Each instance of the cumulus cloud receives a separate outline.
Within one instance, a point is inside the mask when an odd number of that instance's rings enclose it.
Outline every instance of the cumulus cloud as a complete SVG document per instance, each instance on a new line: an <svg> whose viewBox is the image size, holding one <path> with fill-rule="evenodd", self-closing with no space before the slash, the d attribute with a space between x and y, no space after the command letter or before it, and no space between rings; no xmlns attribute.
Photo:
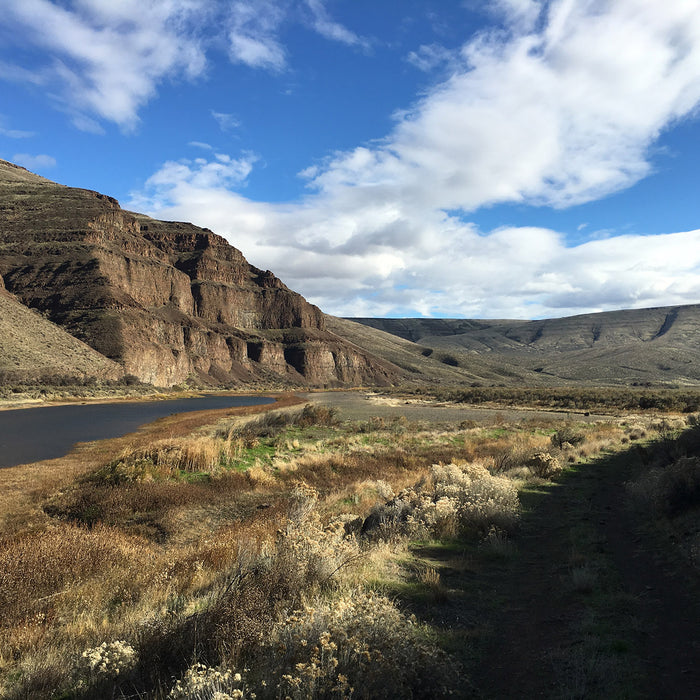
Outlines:
<svg viewBox="0 0 700 700"><path fill-rule="evenodd" d="M146 181L143 191L132 194L131 200L126 207L142 211L160 211L172 206L176 202L188 202L194 206L201 202L207 201L208 193L227 193L230 189L239 187L245 183L257 159L255 154L247 153L236 159L228 155L216 153L212 161L202 158L168 161ZM190 193L194 194L194 199L190 201Z"/></svg>
<svg viewBox="0 0 700 700"><path fill-rule="evenodd" d="M690 2L661 7L648 0L573 3L551 2L543 28L532 31L534 11L529 3L506 2L515 18L510 34L483 34L461 47L461 68L400 117L393 131L379 146L362 146L305 170L313 193L297 204L272 205L250 202L220 180L211 181L213 162L167 165L150 180L159 193L153 212L161 216L192 219L225 235L257 265L270 268L325 309L337 313L383 315L407 309L427 315L528 317L696 300L700 295L700 231L649 237L613 237L568 248L563 234L540 228L507 228L484 232L465 220L465 213L499 201L564 206L590 200L634 183L651 170L647 149L664 128L692 112L700 99L700 18ZM446 210L462 210L462 216L449 215Z"/></svg>
<svg viewBox="0 0 700 700"><path fill-rule="evenodd" d="M521 202L563 207L595 199L629 186L649 173L648 147L668 125L694 111L700 99L700 16L694 3L677 3L662 7L648 0L601 3L551 2L546 25L540 32L520 35L482 34L462 47L462 67L404 114L380 148L360 147L332 158L309 183L320 192L331 194L348 187L392 192L401 200L422 202L426 206L468 211L499 202Z"/></svg>
<svg viewBox="0 0 700 700"><path fill-rule="evenodd" d="M206 11L206 0L171 0L145 3L138 0L121 0L112 4L101 0L75 0L67 5L43 0L7 0L3 5L3 23L17 35L22 44L32 44L42 49L44 60L29 69L5 64L0 74L9 77L30 76L35 83L51 83L60 86L56 96L65 110L75 116L76 126L95 130L95 122L88 115L115 122L127 129L135 125L139 108L153 96L160 81L171 76L197 77L205 68L205 58L193 31L194 24Z"/></svg>
<svg viewBox="0 0 700 700"><path fill-rule="evenodd" d="M32 155L24 153L18 153L13 156L13 162L33 171L39 171L49 169L54 167L57 165L55 158L44 154Z"/></svg>
<svg viewBox="0 0 700 700"><path fill-rule="evenodd" d="M655 236L614 236L570 247L563 233L536 227L515 227L484 231L468 221L470 211L501 202L565 207L598 198L629 186L651 172L650 147L664 130L694 113L700 101L700 14L694 1L660 4L654 0L555 0L546 5L546 15L536 15L534 3L505 0L499 6L513 17L506 31L481 34L462 45L449 79L434 87L410 109L397 115L395 127L384 140L337 154L304 170L310 193L299 202L275 205L249 201L236 191L250 171L246 158L168 163L148 181L144 199L150 212L160 217L191 220L223 234L257 266L271 269L327 311L347 315L413 314L473 317L538 317L619 308L695 302L700 298L700 230Z"/></svg>
<svg viewBox="0 0 700 700"><path fill-rule="evenodd" d="M518 318L554 316L627 307L643 307L696 301L700 296L700 230L656 236L619 236L568 247L563 233L536 227L511 227L485 231L439 210L416 208L405 202L388 201L357 210L352 202L313 196L301 203L269 204L251 201L233 190L249 167L233 158L226 164L219 157L214 161L200 160L166 164L148 181L148 197L136 193L129 207L143 209L160 218L193 221L223 235L255 265L273 270L289 285L330 313L353 316L413 315Z"/></svg>

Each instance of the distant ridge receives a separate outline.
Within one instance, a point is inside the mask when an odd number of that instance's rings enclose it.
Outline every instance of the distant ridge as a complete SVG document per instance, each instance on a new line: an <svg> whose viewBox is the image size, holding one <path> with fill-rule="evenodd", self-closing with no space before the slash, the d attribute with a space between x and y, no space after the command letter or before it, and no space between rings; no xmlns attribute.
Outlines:
<svg viewBox="0 0 700 700"><path fill-rule="evenodd" d="M454 354L460 367L468 368L478 358L492 367L500 367L513 374L512 382L607 384L635 383L640 384L700 384L700 304L613 311L534 321L510 320L404 318L400 319L356 318L346 320L392 334L438 352Z"/></svg>

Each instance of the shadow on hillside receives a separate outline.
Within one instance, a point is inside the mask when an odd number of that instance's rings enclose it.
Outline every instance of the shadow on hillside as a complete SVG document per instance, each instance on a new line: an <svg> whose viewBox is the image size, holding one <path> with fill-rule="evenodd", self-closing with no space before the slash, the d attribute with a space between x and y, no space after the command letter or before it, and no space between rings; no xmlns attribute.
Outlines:
<svg viewBox="0 0 700 700"><path fill-rule="evenodd" d="M671 545L664 523L656 521L649 510L633 508L626 483L641 479L651 468L664 469L680 460L700 456L700 428L694 426L678 437L667 434L643 446L636 444L621 453L606 454L566 471L554 484L527 489L520 495L524 513L510 547L494 548L487 543L462 549L460 564L454 555L425 550L418 553L438 564L448 592L445 601L418 607L417 614L439 629L467 669L475 687L464 687L464 697L507 698L558 697L599 698L622 697L693 697L700 684L698 633L700 626L699 574ZM686 506L697 524L698 498Z"/></svg>

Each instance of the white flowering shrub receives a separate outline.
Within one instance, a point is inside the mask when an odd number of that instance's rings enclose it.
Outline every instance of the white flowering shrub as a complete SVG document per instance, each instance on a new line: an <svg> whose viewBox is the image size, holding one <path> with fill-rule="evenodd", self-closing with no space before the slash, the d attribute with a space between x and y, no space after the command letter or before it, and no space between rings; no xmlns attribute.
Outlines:
<svg viewBox="0 0 700 700"><path fill-rule="evenodd" d="M513 482L505 477L492 475L484 466L477 464L469 464L461 466L452 464L444 466L433 466L431 470L435 499L450 498L456 501L458 517L461 528L476 527L481 530L488 530L493 524L508 530L518 519L520 506L517 489Z"/></svg>
<svg viewBox="0 0 700 700"><path fill-rule="evenodd" d="M279 533L277 544L277 563L285 566L308 584L327 583L335 573L359 554L359 546L354 536L346 534L345 523L341 517L324 526L315 507L318 497L317 493L309 487L295 489L293 496L292 513L286 528Z"/></svg>
<svg viewBox="0 0 700 700"><path fill-rule="evenodd" d="M532 474L541 478L551 478L562 472L562 467L558 459L549 453L545 452L538 452L532 456L526 465Z"/></svg>
<svg viewBox="0 0 700 700"><path fill-rule="evenodd" d="M519 498L514 483L506 477L492 475L485 467L477 464L434 465L431 469L430 484L406 489L389 502L375 509L365 523L364 531L374 528L391 532L397 531L413 536L452 537L473 530L484 533L493 525L505 531L513 527L519 516Z"/></svg>
<svg viewBox="0 0 700 700"><path fill-rule="evenodd" d="M452 679L456 678L455 670L446 655L425 640L415 618L406 616L387 598L376 593L353 592L331 601L308 605L290 615L275 629L267 651L282 669L281 676L277 679L275 697L287 697L297 699L339 697L377 698L390 697L440 697L447 694Z"/></svg>
<svg viewBox="0 0 700 700"><path fill-rule="evenodd" d="M167 697L171 700L225 700L232 698L311 700L326 698L397 698L442 697L449 694L459 677L458 670L445 653L426 640L424 631L413 616L407 617L385 596L358 590L305 605L278 620L249 662L252 667L239 672L226 668L211 668L199 663L191 667L175 684Z"/></svg>
<svg viewBox="0 0 700 700"><path fill-rule="evenodd" d="M189 668L182 679L178 680L168 695L170 700L230 700L244 698L256 699L256 694L249 690L242 674L226 668L222 669L208 667L203 664L196 664Z"/></svg>
<svg viewBox="0 0 700 700"><path fill-rule="evenodd" d="M119 640L112 642L104 642L98 646L85 650L79 660L79 670L90 679L99 681L113 679L121 675L125 675L133 669L138 661L138 655L135 649L124 641Z"/></svg>

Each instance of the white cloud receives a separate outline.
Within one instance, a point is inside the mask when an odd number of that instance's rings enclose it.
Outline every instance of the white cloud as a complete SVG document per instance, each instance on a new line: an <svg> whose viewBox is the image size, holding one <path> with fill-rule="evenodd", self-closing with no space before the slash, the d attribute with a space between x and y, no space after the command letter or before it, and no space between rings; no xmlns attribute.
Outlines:
<svg viewBox="0 0 700 700"><path fill-rule="evenodd" d="M280 39L279 35L284 25L299 19L306 14L310 28L328 40L362 48L366 50L370 48L370 42L331 18L323 0L236 0L231 3L229 14L229 52L232 62L241 63L253 68L277 72L284 71L288 66L287 52Z"/></svg>
<svg viewBox="0 0 700 700"><path fill-rule="evenodd" d="M240 123L234 114L219 112L212 110L211 115L216 121L222 131L227 131L232 130L240 126Z"/></svg>
<svg viewBox="0 0 700 700"><path fill-rule="evenodd" d="M76 125L95 129L94 121L88 115L115 122L128 129L135 126L139 108L154 95L158 84L166 77L182 75L190 79L201 74L205 66L204 55L193 35L193 26L206 11L206 0L173 0L145 3L138 0L121 0L117 4L98 0L76 0L68 7L45 0L7 0L3 5L3 23L17 34L19 44L34 44L45 52L45 62L31 70L6 65L0 74L10 78L25 74L33 76L34 82L57 83L60 87L57 97L65 110L76 117Z"/></svg>
<svg viewBox="0 0 700 700"><path fill-rule="evenodd" d="M0 135L8 138L17 139L30 138L36 135L34 132L23 130L12 129L5 126L6 120L4 116L0 114Z"/></svg>
<svg viewBox="0 0 700 700"><path fill-rule="evenodd" d="M225 45L231 62L280 73L287 69L287 52L280 38L284 26L296 22L309 22L312 29L327 39L368 49L369 42L332 19L321 0L121 0L6 0L2 5L3 44L9 56L12 42L21 50L31 47L39 50L31 65L20 65L12 61L0 61L0 79L46 87L47 96L69 115L78 129L96 133L104 131L100 121L111 121L126 129L135 128L139 111L155 94L163 80L176 78L195 79L203 74L207 66L205 51Z"/></svg>
<svg viewBox="0 0 700 700"><path fill-rule="evenodd" d="M14 163L18 164L32 171L39 171L48 169L56 166L56 159L46 154L32 155L24 153L19 153L14 155L12 159Z"/></svg>
<svg viewBox="0 0 700 700"><path fill-rule="evenodd" d="M272 269L286 283L326 311L340 315L382 315L404 313L443 316L521 318L555 316L625 307L639 307L696 302L700 297L700 230L656 236L617 236L568 248L562 233L536 227L504 228L486 232L441 211L416 208L405 202L383 202L357 209L352 199L313 197L296 204L268 204L253 202L231 190L248 167L231 158L233 177L220 158L167 164L148 181L148 197L134 195L131 208L144 208L159 218L193 221L227 237L255 266Z"/></svg>
<svg viewBox="0 0 700 700"><path fill-rule="evenodd" d="M3 61L0 61L0 79L13 82L39 86L46 83L46 76L37 71L32 70Z"/></svg>
<svg viewBox="0 0 700 700"><path fill-rule="evenodd" d="M131 200L126 206L131 209L142 211L159 211L172 207L174 202L191 201L193 205L198 202L206 201L210 193L221 193L228 194L229 189L243 186L257 159L256 154L246 153L242 157L235 159L225 154L215 154L213 161L201 157L193 160L168 161L153 175L148 179L142 192L132 193ZM190 193L195 196L190 201Z"/></svg>
<svg viewBox="0 0 700 700"><path fill-rule="evenodd" d="M277 36L278 29L285 17L285 8L279 3L272 0L236 0L230 7L229 53L232 61L243 63L251 67L277 71L283 70L286 66L286 53Z"/></svg>
<svg viewBox="0 0 700 700"><path fill-rule="evenodd" d="M369 41L359 36L336 21L332 20L324 4L323 0L304 0L312 15L312 25L316 32L328 39L333 41L337 41L352 46L360 46L366 49L370 46Z"/></svg>
<svg viewBox="0 0 700 700"><path fill-rule="evenodd" d="M320 191L331 195L341 188L381 189L384 197L388 188L400 200L421 202L426 206L468 210L499 202L523 202L562 207L595 199L633 184L651 171L647 150L663 129L692 112L700 99L700 14L695 3L681 2L662 7L649 0L628 0L601 4L559 2L551 3L548 23L541 32L504 38L502 34L482 35L463 46L461 69L400 117L396 127L380 148L361 147L335 156L310 183Z"/></svg>
<svg viewBox="0 0 700 700"><path fill-rule="evenodd" d="M589 201L630 186L653 169L648 150L663 131L694 112L700 100L700 12L691 0L660 4L656 0L552 1L540 26L532 23L530 3L508 2L514 20L507 32L480 35L463 46L450 78L427 93L413 108L397 116L394 130L382 141L333 155L328 161L305 169L311 192L304 200L282 206L252 202L234 191L247 176L245 163L215 159L167 164L149 180L145 200L154 216L192 220L228 237L256 266L270 268L326 311L348 315L382 315L410 311L437 316L539 317L620 308L700 301L700 230L656 236L614 236L567 248L564 234L536 227L482 231L465 220L467 213L492 204L507 202L562 207Z"/></svg>
<svg viewBox="0 0 700 700"><path fill-rule="evenodd" d="M503 17L506 24L520 32L528 32L533 30L545 6L540 0L491 0L491 8L494 12Z"/></svg>
<svg viewBox="0 0 700 700"><path fill-rule="evenodd" d="M438 44L431 44L429 45L421 45L416 51L412 51L407 55L406 60L420 70L426 72L430 72L441 66L451 67L459 59L459 53L444 47Z"/></svg>

